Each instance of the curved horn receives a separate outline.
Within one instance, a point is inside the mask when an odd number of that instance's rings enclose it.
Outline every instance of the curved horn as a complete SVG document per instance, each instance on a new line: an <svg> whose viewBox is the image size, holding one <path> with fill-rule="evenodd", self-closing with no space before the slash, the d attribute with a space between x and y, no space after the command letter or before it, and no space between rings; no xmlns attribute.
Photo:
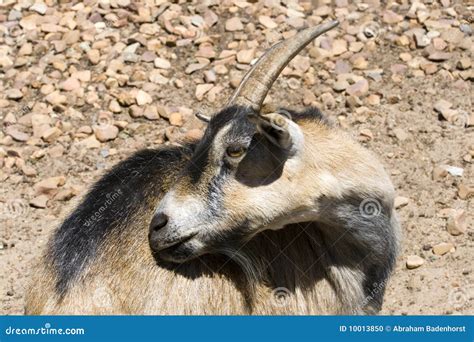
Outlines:
<svg viewBox="0 0 474 342"><path fill-rule="evenodd" d="M335 20L315 27L305 29L299 32L294 36L286 40L280 42L274 45L262 55L244 77L239 86L229 101L228 105L240 105L250 107L257 111L259 111L268 92L273 84L287 64L308 44L317 37L338 25L339 21Z"/></svg>

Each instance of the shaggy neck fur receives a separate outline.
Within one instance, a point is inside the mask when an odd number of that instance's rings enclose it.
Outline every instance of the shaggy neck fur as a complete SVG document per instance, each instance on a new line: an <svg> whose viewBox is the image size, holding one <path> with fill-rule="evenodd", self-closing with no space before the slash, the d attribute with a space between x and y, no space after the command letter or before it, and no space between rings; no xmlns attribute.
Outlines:
<svg viewBox="0 0 474 342"><path fill-rule="evenodd" d="M376 247L371 247L369 241L357 241L356 227L339 226L305 222L291 225L277 231L264 231L240 248L222 251L223 255L206 255L190 262L178 265L164 262L151 258L146 240L135 240L130 251L124 254L111 246L98 263L95 272L100 275L100 265L115 262L114 266L120 270L120 281L112 283L105 278L90 286L107 285L107 291L115 304L107 307L118 309L117 313L176 314L350 314L377 313L380 309L386 281L389 274L373 272L380 269L391 270L394 256L380 257ZM133 286L128 293L123 291L123 282L131 282L140 279L139 290ZM142 236L144 232L130 231L122 244L129 245L134 237Z"/></svg>

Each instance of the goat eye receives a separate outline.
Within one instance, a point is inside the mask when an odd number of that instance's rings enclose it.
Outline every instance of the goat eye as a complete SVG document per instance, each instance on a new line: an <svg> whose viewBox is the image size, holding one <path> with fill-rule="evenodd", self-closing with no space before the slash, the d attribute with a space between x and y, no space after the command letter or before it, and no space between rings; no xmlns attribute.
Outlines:
<svg viewBox="0 0 474 342"><path fill-rule="evenodd" d="M229 146L228 148L227 146L226 153L227 155L232 158L237 158L242 156L246 151L246 150L244 147L240 146Z"/></svg>

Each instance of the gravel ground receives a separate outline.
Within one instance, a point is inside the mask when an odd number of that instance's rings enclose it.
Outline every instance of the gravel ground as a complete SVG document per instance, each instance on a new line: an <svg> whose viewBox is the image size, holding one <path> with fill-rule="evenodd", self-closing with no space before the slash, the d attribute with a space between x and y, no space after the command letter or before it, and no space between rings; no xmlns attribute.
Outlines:
<svg viewBox="0 0 474 342"><path fill-rule="evenodd" d="M311 105L318 106L332 119L379 156L391 175L398 192L396 204L402 222L404 239L396 270L388 286L382 314L474 314L473 226L474 124L473 105L474 3L469 1L351 1L345 0L301 2L287 0L245 1L194 1L174 3L160 0L47 1L40 3L7 0L0 3L0 177L0 314L22 314L25 290L31 269L52 230L71 209L90 184L114 164L141 148L173 143L187 137L199 137L204 127L192 114L199 110L208 113L220 109L254 59L275 42L293 35L298 29L334 18L340 19L340 26L314 42L287 67L271 91L267 102L299 109Z"/></svg>

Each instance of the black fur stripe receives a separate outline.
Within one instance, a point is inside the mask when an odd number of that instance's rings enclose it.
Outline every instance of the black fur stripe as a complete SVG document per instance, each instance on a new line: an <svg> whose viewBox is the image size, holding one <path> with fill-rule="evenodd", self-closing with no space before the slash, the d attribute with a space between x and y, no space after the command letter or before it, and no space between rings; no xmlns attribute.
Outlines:
<svg viewBox="0 0 474 342"><path fill-rule="evenodd" d="M81 203L64 222L54 234L50 243L48 256L52 262L57 274L56 290L60 294L64 294L71 283L94 258L97 254L100 247L111 231L119 231L128 225L131 214L140 210L146 204L145 197L150 195L160 197L164 179L177 176L185 159L191 152L191 147L171 147L166 149L141 151L117 165L97 182L92 188Z"/></svg>

